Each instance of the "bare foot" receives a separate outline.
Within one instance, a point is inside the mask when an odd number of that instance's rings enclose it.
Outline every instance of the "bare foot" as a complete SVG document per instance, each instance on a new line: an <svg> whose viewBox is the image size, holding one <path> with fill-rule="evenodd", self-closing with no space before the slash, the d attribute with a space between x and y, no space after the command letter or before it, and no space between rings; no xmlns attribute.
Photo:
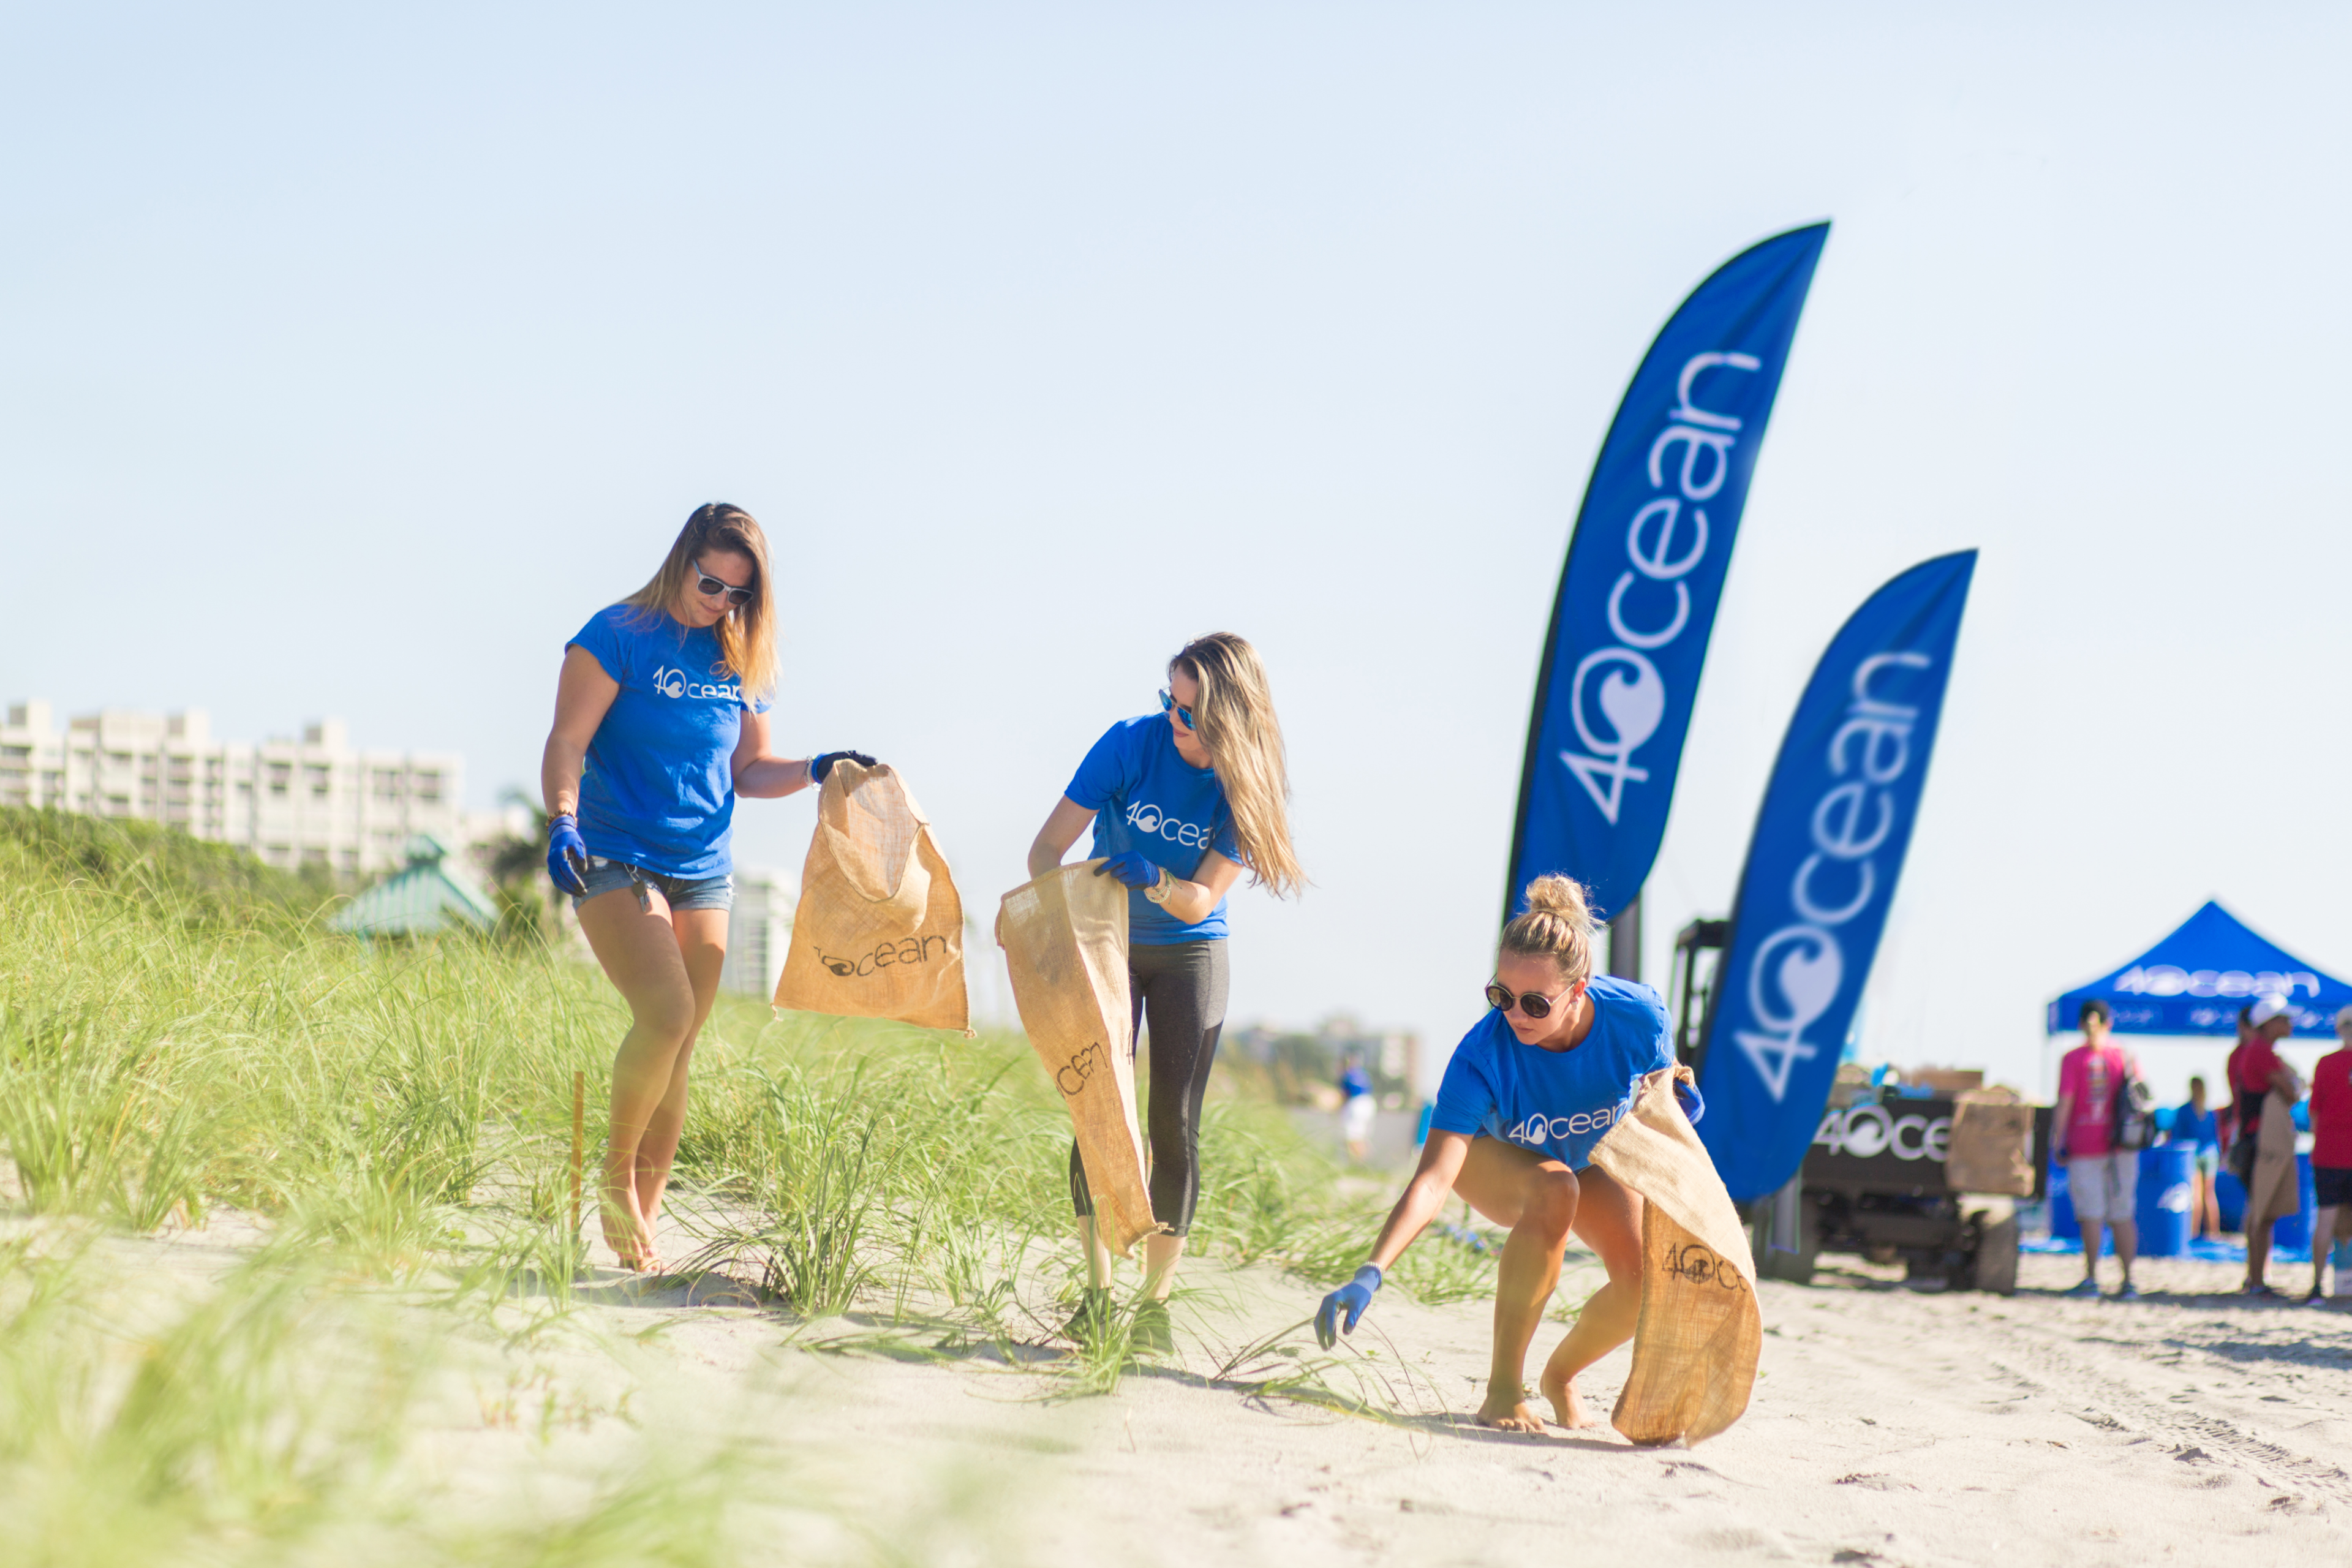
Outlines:
<svg viewBox="0 0 2352 1568"><path fill-rule="evenodd" d="M634 1270L658 1268L650 1230L635 1214L634 1188L625 1186L608 1186L599 1208L604 1240L623 1268Z"/></svg>
<svg viewBox="0 0 2352 1568"><path fill-rule="evenodd" d="M1596 1423L1586 1411L1573 1380L1557 1377L1548 1368L1538 1380L1539 1390L1552 1403L1558 1426L1571 1429L1589 1427Z"/></svg>
<svg viewBox="0 0 2352 1568"><path fill-rule="evenodd" d="M1498 1430L1539 1435L1545 1431L1545 1422L1517 1394L1498 1394L1491 1391L1475 1417L1480 1426Z"/></svg>

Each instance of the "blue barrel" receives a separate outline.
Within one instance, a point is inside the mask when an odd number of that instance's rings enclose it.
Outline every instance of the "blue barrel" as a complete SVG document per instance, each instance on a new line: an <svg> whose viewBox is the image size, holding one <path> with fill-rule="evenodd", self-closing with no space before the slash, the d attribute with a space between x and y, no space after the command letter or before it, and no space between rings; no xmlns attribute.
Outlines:
<svg viewBox="0 0 2352 1568"><path fill-rule="evenodd" d="M2273 1245L2278 1248L2301 1250L2308 1247L2311 1239L2315 1194L2308 1153L2300 1153L2296 1156L2298 1170L2300 1207L2296 1214L2284 1217L2276 1222L2273 1231Z"/></svg>
<svg viewBox="0 0 2352 1568"><path fill-rule="evenodd" d="M2053 1162L2048 1179L2048 1201L2049 1235L2052 1240L2078 1239L2079 1229L2070 1195L2068 1173L2064 1163Z"/></svg>
<svg viewBox="0 0 2352 1568"><path fill-rule="evenodd" d="M2221 1230L2226 1233L2237 1233L2242 1231L2246 1195L2243 1185L2225 1163L2214 1176L2214 1190Z"/></svg>
<svg viewBox="0 0 2352 1568"><path fill-rule="evenodd" d="M2176 1257L2188 1253L2191 1229L2192 1182L2195 1162L2194 1145L2167 1142L2140 1152L2135 1208L2139 1255L2150 1257Z"/></svg>

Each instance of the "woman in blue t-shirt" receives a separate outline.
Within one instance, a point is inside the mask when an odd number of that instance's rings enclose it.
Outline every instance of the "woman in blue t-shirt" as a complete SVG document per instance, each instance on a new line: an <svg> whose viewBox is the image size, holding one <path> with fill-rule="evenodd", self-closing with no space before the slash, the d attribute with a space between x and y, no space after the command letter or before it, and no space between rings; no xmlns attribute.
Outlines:
<svg viewBox="0 0 2352 1568"><path fill-rule="evenodd" d="M737 796L781 797L824 780L834 761L860 752L835 752L799 761L770 752L766 695L775 682L774 606L764 533L746 511L716 502L694 511L651 582L630 597L596 614L567 645L542 768L551 879L572 898L590 945L634 1016L616 1056L601 1207L604 1237L625 1268L658 1269L655 1226L684 1121L693 1043L712 1005L724 960L731 897L731 816Z"/></svg>
<svg viewBox="0 0 2352 1568"><path fill-rule="evenodd" d="M1244 871L1282 897L1305 882L1291 847L1286 815L1288 785L1280 729L1263 666L1250 643L1220 632L1191 641L1171 659L1160 712L1117 722L1089 751L1032 846L1027 863L1032 878L1050 873L1091 822L1093 856L1130 889L1130 984L1137 1030L1150 1022L1150 1196L1162 1232L1147 1240L1144 1299L1132 1331L1147 1348L1170 1348L1166 1301L1198 1199L1198 1121L1228 999L1225 896ZM1094 1229L1087 1181L1075 1143L1070 1161L1071 1191L1088 1261L1088 1292L1070 1331L1080 1337L1104 1322L1109 1301L1110 1251Z"/></svg>
<svg viewBox="0 0 2352 1568"><path fill-rule="evenodd" d="M2207 1104L2207 1086L2200 1075L2189 1079L2189 1100L2174 1111L2166 1142L2189 1145L2193 1151L2191 1198L2192 1237L2220 1238L2221 1227L2215 1181L2219 1166L2220 1146L2218 1113Z"/></svg>
<svg viewBox="0 0 2352 1568"><path fill-rule="evenodd" d="M1633 1336L1641 1302L1641 1198L1590 1163L1594 1145L1630 1109L1643 1077L1674 1065L1666 1012L1657 992L1637 983L1591 975L1592 920L1582 889L1564 877L1545 875L1527 888L1527 910L1506 925L1487 996L1491 1009L1457 1047L1442 1080L1421 1163L1352 1282L1325 1297L1315 1322L1326 1348L1355 1326L1394 1261L1454 1194L1510 1234L1500 1256L1491 1374L1477 1421L1505 1430L1541 1433L1544 1424L1523 1399L1525 1358L1558 1280L1567 1237L1572 1231L1597 1252L1609 1276L1546 1364L1538 1383L1561 1426L1589 1426L1574 1381L1582 1369Z"/></svg>

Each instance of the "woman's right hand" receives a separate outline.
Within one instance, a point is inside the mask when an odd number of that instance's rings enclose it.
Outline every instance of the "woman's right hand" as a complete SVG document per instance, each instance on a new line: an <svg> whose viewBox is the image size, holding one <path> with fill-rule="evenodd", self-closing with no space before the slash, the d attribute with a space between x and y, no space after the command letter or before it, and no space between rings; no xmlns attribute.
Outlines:
<svg viewBox="0 0 2352 1568"><path fill-rule="evenodd" d="M1359 1269L1349 1283L1326 1295L1315 1318L1315 1329L1319 1344L1326 1350L1333 1348L1340 1333L1351 1333L1385 1279L1382 1269L1369 1263Z"/></svg>
<svg viewBox="0 0 2352 1568"><path fill-rule="evenodd" d="M548 824L548 846L547 863L551 879L560 890L576 897L586 894L587 847L572 814L562 813L550 817Z"/></svg>

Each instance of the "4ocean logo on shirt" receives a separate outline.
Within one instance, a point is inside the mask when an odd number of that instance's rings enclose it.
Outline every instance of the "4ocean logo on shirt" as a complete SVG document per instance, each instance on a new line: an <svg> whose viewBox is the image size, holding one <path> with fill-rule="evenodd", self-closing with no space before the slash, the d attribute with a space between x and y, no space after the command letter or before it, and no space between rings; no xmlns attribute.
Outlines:
<svg viewBox="0 0 2352 1568"><path fill-rule="evenodd" d="M1158 837L1188 847L1207 847L1211 841L1211 829L1192 825L1167 816L1161 808L1150 803L1139 801L1130 805L1124 815L1126 823L1141 836Z"/></svg>
<svg viewBox="0 0 2352 1568"><path fill-rule="evenodd" d="M665 665L656 670L652 679L654 689L660 694L674 700L713 700L740 703L741 700L740 684L732 681L716 682L695 679L683 671Z"/></svg>
<svg viewBox="0 0 2352 1568"><path fill-rule="evenodd" d="M1508 1140L1530 1148L1539 1148L1551 1140L1605 1131L1631 1111L1633 1097L1630 1094L1614 1105L1565 1116L1529 1115L1504 1134Z"/></svg>

